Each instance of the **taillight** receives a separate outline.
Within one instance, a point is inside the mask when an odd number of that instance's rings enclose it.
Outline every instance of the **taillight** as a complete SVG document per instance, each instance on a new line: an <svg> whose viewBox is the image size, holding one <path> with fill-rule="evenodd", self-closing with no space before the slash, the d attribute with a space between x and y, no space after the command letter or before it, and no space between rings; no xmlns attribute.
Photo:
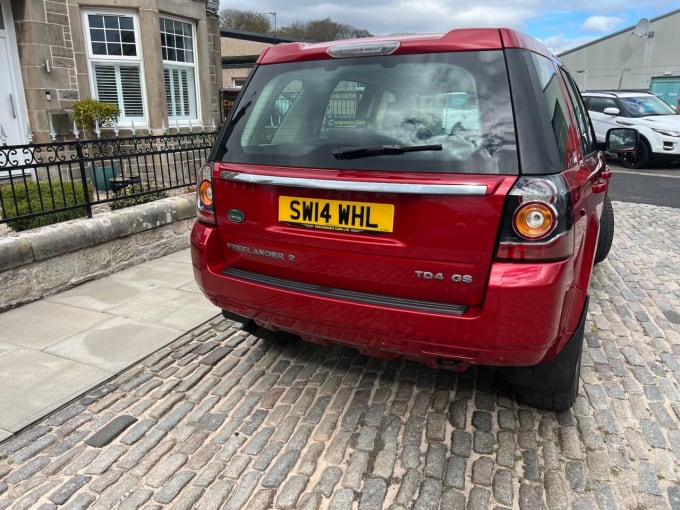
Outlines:
<svg viewBox="0 0 680 510"><path fill-rule="evenodd" d="M538 240L543 239L549 235L557 226L557 214L553 207L548 204L540 202L530 202L521 204L515 211L512 223L515 233L525 240Z"/></svg>
<svg viewBox="0 0 680 510"><path fill-rule="evenodd" d="M570 195L566 184L560 175L552 175L537 177L521 177L515 184L506 198L496 254L496 259L516 261L558 260L567 258L573 254L572 208Z"/></svg>
<svg viewBox="0 0 680 510"><path fill-rule="evenodd" d="M207 224L216 225L216 217L214 209L212 183L212 165L209 163L205 163L198 172L197 183L197 197L196 202L197 216L197 220Z"/></svg>

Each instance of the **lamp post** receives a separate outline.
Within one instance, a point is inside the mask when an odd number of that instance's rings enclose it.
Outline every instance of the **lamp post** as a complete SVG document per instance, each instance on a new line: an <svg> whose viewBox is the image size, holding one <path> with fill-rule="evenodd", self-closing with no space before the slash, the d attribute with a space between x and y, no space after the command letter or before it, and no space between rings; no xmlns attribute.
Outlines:
<svg viewBox="0 0 680 510"><path fill-rule="evenodd" d="M277 23L276 19L277 13L275 12L269 12L268 14L273 16L274 24L274 39L276 42L277 36Z"/></svg>

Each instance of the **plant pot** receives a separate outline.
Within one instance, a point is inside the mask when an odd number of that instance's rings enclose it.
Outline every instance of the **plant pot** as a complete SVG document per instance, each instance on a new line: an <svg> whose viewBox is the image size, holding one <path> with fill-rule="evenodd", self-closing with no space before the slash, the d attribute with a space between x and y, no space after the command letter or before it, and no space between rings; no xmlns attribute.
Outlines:
<svg viewBox="0 0 680 510"><path fill-rule="evenodd" d="M89 176L92 183L98 191L109 191L112 189L109 180L116 177L116 170L114 166L110 165L93 164L89 169Z"/></svg>

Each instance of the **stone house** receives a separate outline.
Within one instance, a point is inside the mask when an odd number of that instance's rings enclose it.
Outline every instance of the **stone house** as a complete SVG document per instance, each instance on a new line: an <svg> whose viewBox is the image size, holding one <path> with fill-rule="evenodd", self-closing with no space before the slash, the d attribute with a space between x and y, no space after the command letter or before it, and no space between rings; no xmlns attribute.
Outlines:
<svg viewBox="0 0 680 510"><path fill-rule="evenodd" d="M0 145L7 145L44 142L72 137L73 120L72 107L77 100L90 97L117 104L120 109L119 125L121 136L129 134L131 129L160 135L163 127L208 126L220 120L219 93L222 86L218 2L214 0L42 0L0 0Z"/></svg>
<svg viewBox="0 0 680 510"><path fill-rule="evenodd" d="M243 31L222 29L220 32L221 40L222 74L222 79L223 87L233 89L243 86L251 70L258 55L265 49L275 43L275 39L270 36Z"/></svg>
<svg viewBox="0 0 680 510"><path fill-rule="evenodd" d="M245 83L260 53L267 48L273 45L286 42L293 42L297 40L249 32L229 29L222 29L220 33L221 39L221 50L222 80L223 86L221 98L223 120L227 116L240 89Z"/></svg>
<svg viewBox="0 0 680 510"><path fill-rule="evenodd" d="M222 83L225 88L238 88L244 84L257 58L262 51L271 45L287 42L294 42L298 40L256 33L227 29L220 30L221 42L222 70Z"/></svg>

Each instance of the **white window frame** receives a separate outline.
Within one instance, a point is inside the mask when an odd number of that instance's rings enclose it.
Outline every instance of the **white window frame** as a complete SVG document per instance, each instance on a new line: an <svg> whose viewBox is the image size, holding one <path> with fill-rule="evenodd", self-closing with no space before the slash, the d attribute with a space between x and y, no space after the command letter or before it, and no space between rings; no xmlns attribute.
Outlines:
<svg viewBox="0 0 680 510"><path fill-rule="evenodd" d="M133 125L137 127L148 127L148 109L146 87L144 76L144 66L142 53L141 34L138 16L135 11L103 9L87 9L82 11L83 32L86 46L86 53L88 60L88 71L92 97L99 99L98 87L95 72L96 64L112 65L116 67L115 77L116 81L116 92L118 99L118 105L121 111L118 121L119 127L129 127ZM123 16L132 18L135 39L136 55L132 56L98 55L93 53L92 49L91 30L89 19L89 15L106 16ZM139 68L139 80L141 105L143 110L143 116L128 115L125 111L122 94L123 90L121 80L120 66L128 64Z"/></svg>
<svg viewBox="0 0 680 510"><path fill-rule="evenodd" d="M193 21L164 14L159 14L159 34L162 20L166 20L178 22L188 25L191 29L191 38L193 62L181 62L174 60L163 59L163 86L166 93L166 103L168 107L168 121L170 125L178 124L182 126L186 126L190 123L194 125L201 124L201 106L199 82L199 67L197 63L198 57L196 35L196 25ZM168 89L166 85L165 78L166 70L181 70L183 69L191 69L193 73L193 92L194 110L193 115L174 115L171 110L170 105L172 98L168 96ZM163 52L162 43L161 44L161 56Z"/></svg>

